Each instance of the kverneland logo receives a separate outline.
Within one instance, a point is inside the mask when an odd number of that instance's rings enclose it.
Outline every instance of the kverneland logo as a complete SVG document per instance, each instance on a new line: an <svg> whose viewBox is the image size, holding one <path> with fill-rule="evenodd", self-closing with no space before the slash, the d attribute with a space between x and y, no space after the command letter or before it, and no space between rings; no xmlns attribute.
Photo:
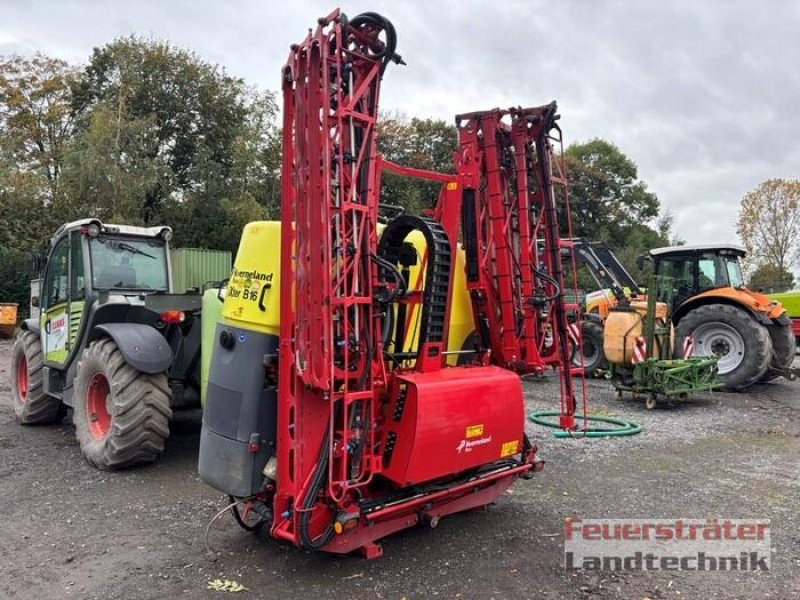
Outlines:
<svg viewBox="0 0 800 600"><path fill-rule="evenodd" d="M474 447L484 445L490 443L492 440L492 436L488 436L473 440L468 440L464 439L460 442L456 448L457 452L460 453L465 452L463 453L471 452Z"/></svg>

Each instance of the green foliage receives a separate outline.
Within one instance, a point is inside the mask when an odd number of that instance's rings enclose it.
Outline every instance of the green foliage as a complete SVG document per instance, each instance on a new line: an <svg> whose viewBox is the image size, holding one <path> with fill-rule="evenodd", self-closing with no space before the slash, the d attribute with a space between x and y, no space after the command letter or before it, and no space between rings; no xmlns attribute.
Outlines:
<svg viewBox="0 0 800 600"><path fill-rule="evenodd" d="M26 254L17 250L0 246L0 301L19 304L18 317L26 316L28 312L30 289L30 275L28 271L28 262Z"/></svg>
<svg viewBox="0 0 800 600"><path fill-rule="evenodd" d="M778 293L787 291L792 289L794 285L794 276L792 272L784 268L782 269L773 264L767 263L761 263L751 274L747 284L749 288L756 290L760 289L767 293Z"/></svg>
<svg viewBox="0 0 800 600"><path fill-rule="evenodd" d="M3 218L3 225L0 229L0 251L40 249L60 222L51 205L59 193L62 170L67 146L74 133L74 121L71 110L71 86L78 72L63 61L38 54L30 58L16 56L0 57L0 212Z"/></svg>
<svg viewBox="0 0 800 600"><path fill-rule="evenodd" d="M236 250L241 229L249 221L279 216L281 136L277 121L278 109L273 92L255 90L192 53L162 41L127 36L95 49L81 70L46 56L0 58L0 207L7 223L0 230L0 248L11 264L18 264L22 252L40 248L61 223L84 216L134 224L170 224L175 232L174 245ZM651 227L658 214L659 201L638 178L636 165L610 142L598 139L568 147L565 153L575 235L607 242L636 277L635 256L654 246L676 243L669 212ZM452 174L457 141L456 127L444 121L384 115L378 125L378 149L390 160L404 166ZM413 214L435 206L441 184L383 174L381 202L403 206ZM7 291L19 298L23 291Z"/></svg>
<svg viewBox="0 0 800 600"><path fill-rule="evenodd" d="M266 205L274 200L276 185L275 129L274 121L277 111L272 93L258 94L247 89L242 80L229 76L220 67L204 62L194 54L161 41L140 39L132 36L95 49L82 77L74 87L75 110L88 129L94 111L104 105L116 108L133 127L139 127L137 150L142 150L137 192L143 195L142 219L147 223L161 222L166 214L196 211L180 204L211 201L215 205L225 198L237 202L244 194Z"/></svg>
<svg viewBox="0 0 800 600"><path fill-rule="evenodd" d="M42 191L50 201L56 196L65 149L74 131L71 87L77 78L77 71L64 61L37 54L30 59L18 56L0 57L0 150L21 172L36 172L42 176Z"/></svg>
<svg viewBox="0 0 800 600"><path fill-rule="evenodd" d="M168 166L157 152L157 140L152 126L153 116L135 119L126 114L123 104L115 108L101 102L90 112L85 128L76 136L67 155L63 178L63 193L54 204L65 221L90 216L111 222L131 224L140 224L145 220L142 211L142 200L159 188L166 177Z"/></svg>
<svg viewBox="0 0 800 600"><path fill-rule="evenodd" d="M584 143L571 145L565 150L564 157L568 176L571 214L574 235L607 242L614 248L628 247L636 229L658 216L659 204L657 196L648 190L646 184L638 179L638 172L635 163L610 142L599 138Z"/></svg>
<svg viewBox="0 0 800 600"><path fill-rule="evenodd" d="M229 167L229 152L238 127L246 115L242 98L244 83L229 76L217 66L204 62L194 54L157 40L146 40L131 36L95 49L83 76L75 87L75 109L78 114L85 114L97 104L104 101L115 106L122 102L131 116L137 118L154 116L154 127L159 144L158 151L166 156L176 178L176 185L186 185L192 182L192 168L202 145L208 149L213 160Z"/></svg>
<svg viewBox="0 0 800 600"><path fill-rule="evenodd" d="M605 242L615 253L622 264L637 282L644 282L648 270L641 271L636 264L637 257L656 247L681 244L684 242L673 235L673 216L668 210L659 217L659 202L655 194L649 191L645 183L638 179L638 171L634 162L608 140L596 139L569 146L563 154L567 172L573 236ZM592 290L598 286L583 268L578 268L579 287ZM567 219L561 213L562 235L567 232L563 229ZM650 225L658 217L654 227Z"/></svg>
<svg viewBox="0 0 800 600"><path fill-rule="evenodd" d="M171 224L175 230L175 245L236 250L242 226L251 220L277 217L279 201L280 139L274 93L247 88L241 80L229 76L220 68L165 42L127 37L95 49L83 70L44 56L0 58L0 204L5 224L0 230L0 248L4 251L40 250L59 224L90 215L106 221L136 224Z"/></svg>
<svg viewBox="0 0 800 600"><path fill-rule="evenodd" d="M457 147L457 132L455 127L441 120L413 118L410 122L400 115L385 115L378 125L378 150L389 160L403 166L445 173L454 173L453 155ZM409 213L418 213L423 209L433 208L437 201L441 184L402 177L386 172L382 176L381 203L403 206Z"/></svg>

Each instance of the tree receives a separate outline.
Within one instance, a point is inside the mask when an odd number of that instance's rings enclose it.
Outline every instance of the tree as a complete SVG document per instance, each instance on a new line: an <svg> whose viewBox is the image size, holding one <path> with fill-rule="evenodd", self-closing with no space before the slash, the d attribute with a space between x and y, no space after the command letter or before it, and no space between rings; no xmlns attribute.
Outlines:
<svg viewBox="0 0 800 600"><path fill-rule="evenodd" d="M245 96L246 115L234 140L232 150L233 162L229 178L230 186L230 197L246 198L264 206L268 215L272 218L279 217L280 194L281 132L277 124L278 109L273 92L250 89Z"/></svg>
<svg viewBox="0 0 800 600"><path fill-rule="evenodd" d="M100 103L92 109L87 126L76 137L66 154L63 179L64 194L54 203L62 218L67 221L90 216L106 221L130 224L142 224L145 216L142 211L143 199L156 190L166 177L168 166L155 150L158 142L153 130L153 117L130 119L123 108Z"/></svg>
<svg viewBox="0 0 800 600"><path fill-rule="evenodd" d="M737 231L748 253L748 261L750 265L770 265L778 276L788 271L800 261L800 180L771 179L762 183L754 190L745 195L741 202L741 208L738 216Z"/></svg>
<svg viewBox="0 0 800 600"><path fill-rule="evenodd" d="M207 188L209 176L227 177L233 169L233 147L246 118L245 87L242 80L228 76L220 67L204 62L192 53L175 47L164 41L144 40L131 36L95 49L82 77L74 89L75 111L86 123L95 107L102 103L124 110L126 118L136 121L151 119L152 134L157 141L151 153L151 158L157 157L169 166L168 176L145 195L143 214L146 222L158 221L167 203L182 200L197 189Z"/></svg>
<svg viewBox="0 0 800 600"><path fill-rule="evenodd" d="M674 225L675 215L670 209L666 209L659 216L656 222L656 231L663 242L671 246L681 246L685 245L685 241L674 233Z"/></svg>
<svg viewBox="0 0 800 600"><path fill-rule="evenodd" d="M442 120L424 119L415 118L408 122L402 115L385 115L378 123L378 149L388 160L404 166L446 173L454 173L453 155L457 147L457 133L456 128ZM434 208L442 184L406 178L386 172L382 176L381 202L401 206L414 213L426 208Z"/></svg>
<svg viewBox="0 0 800 600"><path fill-rule="evenodd" d="M658 215L659 203L656 195L648 190L646 184L638 179L638 172L635 163L610 142L602 139L596 139L569 146L565 151L564 156L568 179L571 214L574 235L607 242L614 247L624 247L627 243L627 237L636 226L646 224Z"/></svg>
<svg viewBox="0 0 800 600"><path fill-rule="evenodd" d="M792 289L794 285L794 277L793 273L785 269L781 270L773 264L767 263L763 263L755 268L748 281L748 287L755 290L763 290L767 293L777 293L786 291Z"/></svg>
<svg viewBox="0 0 800 600"><path fill-rule="evenodd" d="M27 172L35 171L44 176L47 185L45 200L53 200L57 195L65 147L73 134L75 125L72 109L72 87L76 81L77 70L63 61L38 54L29 59L18 56L0 57L0 146L16 170Z"/></svg>

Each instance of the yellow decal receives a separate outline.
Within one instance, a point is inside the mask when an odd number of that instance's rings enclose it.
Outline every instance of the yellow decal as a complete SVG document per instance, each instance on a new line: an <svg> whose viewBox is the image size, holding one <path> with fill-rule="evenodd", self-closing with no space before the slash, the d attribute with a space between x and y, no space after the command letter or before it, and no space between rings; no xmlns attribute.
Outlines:
<svg viewBox="0 0 800 600"><path fill-rule="evenodd" d="M474 425L466 427L466 438L471 438L475 437L482 436L484 428L483 424L478 425Z"/></svg>
<svg viewBox="0 0 800 600"><path fill-rule="evenodd" d="M501 453L501 458L511 456L518 453L519 443L518 439L513 441L507 442L502 444Z"/></svg>
<svg viewBox="0 0 800 600"><path fill-rule="evenodd" d="M449 191L454 191L458 189L458 183L456 182L448 182L445 188Z"/></svg>

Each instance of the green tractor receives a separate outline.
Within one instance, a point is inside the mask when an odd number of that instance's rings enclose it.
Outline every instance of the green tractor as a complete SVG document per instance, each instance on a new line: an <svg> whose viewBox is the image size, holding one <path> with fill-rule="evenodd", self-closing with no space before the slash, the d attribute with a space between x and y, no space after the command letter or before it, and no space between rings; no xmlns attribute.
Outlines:
<svg viewBox="0 0 800 600"><path fill-rule="evenodd" d="M40 294L31 298L31 306L39 308L39 317L24 321L13 350L11 384L15 416L22 425L58 423L71 406L78 442L89 464L106 471L153 461L163 450L173 409L199 405L200 313L201 298L198 294L172 295L169 243L173 233L169 227L141 227L105 224L95 219L84 219L60 226L49 242L46 257L33 255L33 270L40 274Z"/></svg>

